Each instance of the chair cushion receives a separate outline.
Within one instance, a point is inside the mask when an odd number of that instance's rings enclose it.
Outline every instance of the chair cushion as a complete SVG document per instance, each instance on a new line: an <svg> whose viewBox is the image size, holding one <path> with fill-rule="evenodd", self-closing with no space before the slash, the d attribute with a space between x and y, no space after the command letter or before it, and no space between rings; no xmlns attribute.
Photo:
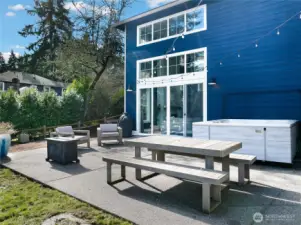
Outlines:
<svg viewBox="0 0 301 225"><path fill-rule="evenodd" d="M74 130L73 132L72 126L66 126L64 127L60 127L56 128L56 132L57 132L59 136L73 136L74 134Z"/></svg>
<svg viewBox="0 0 301 225"><path fill-rule="evenodd" d="M118 131L118 127L117 124L100 124L100 129L101 127L102 132L116 132Z"/></svg>
<svg viewBox="0 0 301 225"><path fill-rule="evenodd" d="M118 137L119 135L119 133L117 132L104 132L106 133L102 133L101 136L102 137Z"/></svg>

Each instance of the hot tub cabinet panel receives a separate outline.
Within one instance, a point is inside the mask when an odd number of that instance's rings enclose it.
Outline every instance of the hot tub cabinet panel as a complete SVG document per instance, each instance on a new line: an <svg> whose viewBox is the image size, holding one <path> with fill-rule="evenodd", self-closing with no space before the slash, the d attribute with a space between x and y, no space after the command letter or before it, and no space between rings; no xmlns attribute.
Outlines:
<svg viewBox="0 0 301 225"><path fill-rule="evenodd" d="M193 124L193 137L202 139L238 141L242 142L243 146L237 153L244 154L256 155L258 160L267 161L286 163L292 163L294 157L296 152L296 144L297 130L296 121L261 120L216 120L218 121L198 122Z"/></svg>

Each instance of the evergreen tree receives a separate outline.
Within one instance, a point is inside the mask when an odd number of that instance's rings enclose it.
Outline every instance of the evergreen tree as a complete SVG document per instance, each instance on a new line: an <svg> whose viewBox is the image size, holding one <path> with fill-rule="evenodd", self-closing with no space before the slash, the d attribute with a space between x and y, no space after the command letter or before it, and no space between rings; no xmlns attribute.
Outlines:
<svg viewBox="0 0 301 225"><path fill-rule="evenodd" d="M65 9L63 0L42 0L38 1L35 1L35 7L31 10L27 10L30 15L38 17L38 20L36 24L26 25L23 30L19 32L23 37L33 36L37 38L36 42L30 44L27 48L28 50L33 52L28 63L29 63L30 67L29 69L31 72L43 74L49 74L55 70L54 66L55 64L53 63L56 58L56 52L58 47L67 39L71 38L72 32L72 23L68 16L69 11Z"/></svg>
<svg viewBox="0 0 301 225"><path fill-rule="evenodd" d="M18 67L18 60L13 50L11 50L11 53L9 58L8 63L7 69L10 71L17 71Z"/></svg>
<svg viewBox="0 0 301 225"><path fill-rule="evenodd" d="M4 58L2 53L0 51L0 73L6 72L7 70L7 65Z"/></svg>

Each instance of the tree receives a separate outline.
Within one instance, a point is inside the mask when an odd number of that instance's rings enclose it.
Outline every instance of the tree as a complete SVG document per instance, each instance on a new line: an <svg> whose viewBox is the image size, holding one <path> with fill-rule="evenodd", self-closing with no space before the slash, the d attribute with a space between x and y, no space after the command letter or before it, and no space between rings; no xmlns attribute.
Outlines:
<svg viewBox="0 0 301 225"><path fill-rule="evenodd" d="M72 33L72 24L68 16L68 10L64 6L64 0L36 0L35 5L33 9L27 11L30 15L38 17L38 21L36 24L26 25L23 30L19 32L23 37L34 36L37 38L37 41L30 44L27 48L27 50L32 51L32 55L28 56L29 70L31 72L50 75L55 72L55 65L53 62L57 56L56 51L59 45L71 37Z"/></svg>
<svg viewBox="0 0 301 225"><path fill-rule="evenodd" d="M18 60L13 50L11 50L11 53L9 57L7 69L10 71L17 71L18 69Z"/></svg>
<svg viewBox="0 0 301 225"><path fill-rule="evenodd" d="M7 65L4 58L2 53L0 51L0 73L6 72L7 70Z"/></svg>
<svg viewBox="0 0 301 225"><path fill-rule="evenodd" d="M96 85L100 78L109 70L114 69L114 64L123 60L124 47L123 44L123 34L112 26L119 22L120 18L124 11L134 0L114 0L110 1L104 0L100 1L94 0L86 0L80 5L77 3L73 2L74 7L77 9L77 15L74 21L74 32L76 33L76 37L65 43L62 49L64 60L65 61L59 60L60 68L72 68L72 72L78 76L88 75L92 78L89 87L88 99L84 102L90 102L89 100ZM68 76L67 79L71 79Z"/></svg>

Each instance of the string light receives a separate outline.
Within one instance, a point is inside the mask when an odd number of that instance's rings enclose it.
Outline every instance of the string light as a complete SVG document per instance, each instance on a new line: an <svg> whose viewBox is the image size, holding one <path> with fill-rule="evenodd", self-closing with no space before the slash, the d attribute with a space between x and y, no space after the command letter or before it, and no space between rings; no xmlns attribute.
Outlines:
<svg viewBox="0 0 301 225"><path fill-rule="evenodd" d="M265 34L255 40L239 50L237 53L237 57L240 58L241 56L240 52L243 50L248 48L253 45L253 47L255 42L255 47L258 48L259 46L258 42L268 36L269 36L275 32L275 30L277 30L276 34L279 35L280 35L280 28L281 28L287 24L288 22L297 17L299 17L301 20L301 11L298 12L279 25L275 28L271 30ZM175 39L173 43L169 49L165 54L166 61L167 59L168 61L168 55L171 51L175 51L175 45L176 41L180 38L184 39L185 37L183 32L181 35L176 38ZM152 82L153 84L158 83L159 85L162 81L162 85L164 82L164 80L158 81L148 81L144 80L145 85L146 84ZM173 82L175 80L180 78L183 79L183 75L179 75L181 76L176 76L170 79L170 82ZM230 54L223 58L223 62L225 58L228 58L234 54ZM206 67L202 70L205 71L208 73L208 67ZM221 60L220 63L221 67L223 64L223 63ZM201 0L199 4L198 5L200 5L200 3L204 0ZM139 82L138 80L138 83L142 83L141 81ZM193 75L194 76L195 76L194 72ZM159 67L162 68L162 66Z"/></svg>

